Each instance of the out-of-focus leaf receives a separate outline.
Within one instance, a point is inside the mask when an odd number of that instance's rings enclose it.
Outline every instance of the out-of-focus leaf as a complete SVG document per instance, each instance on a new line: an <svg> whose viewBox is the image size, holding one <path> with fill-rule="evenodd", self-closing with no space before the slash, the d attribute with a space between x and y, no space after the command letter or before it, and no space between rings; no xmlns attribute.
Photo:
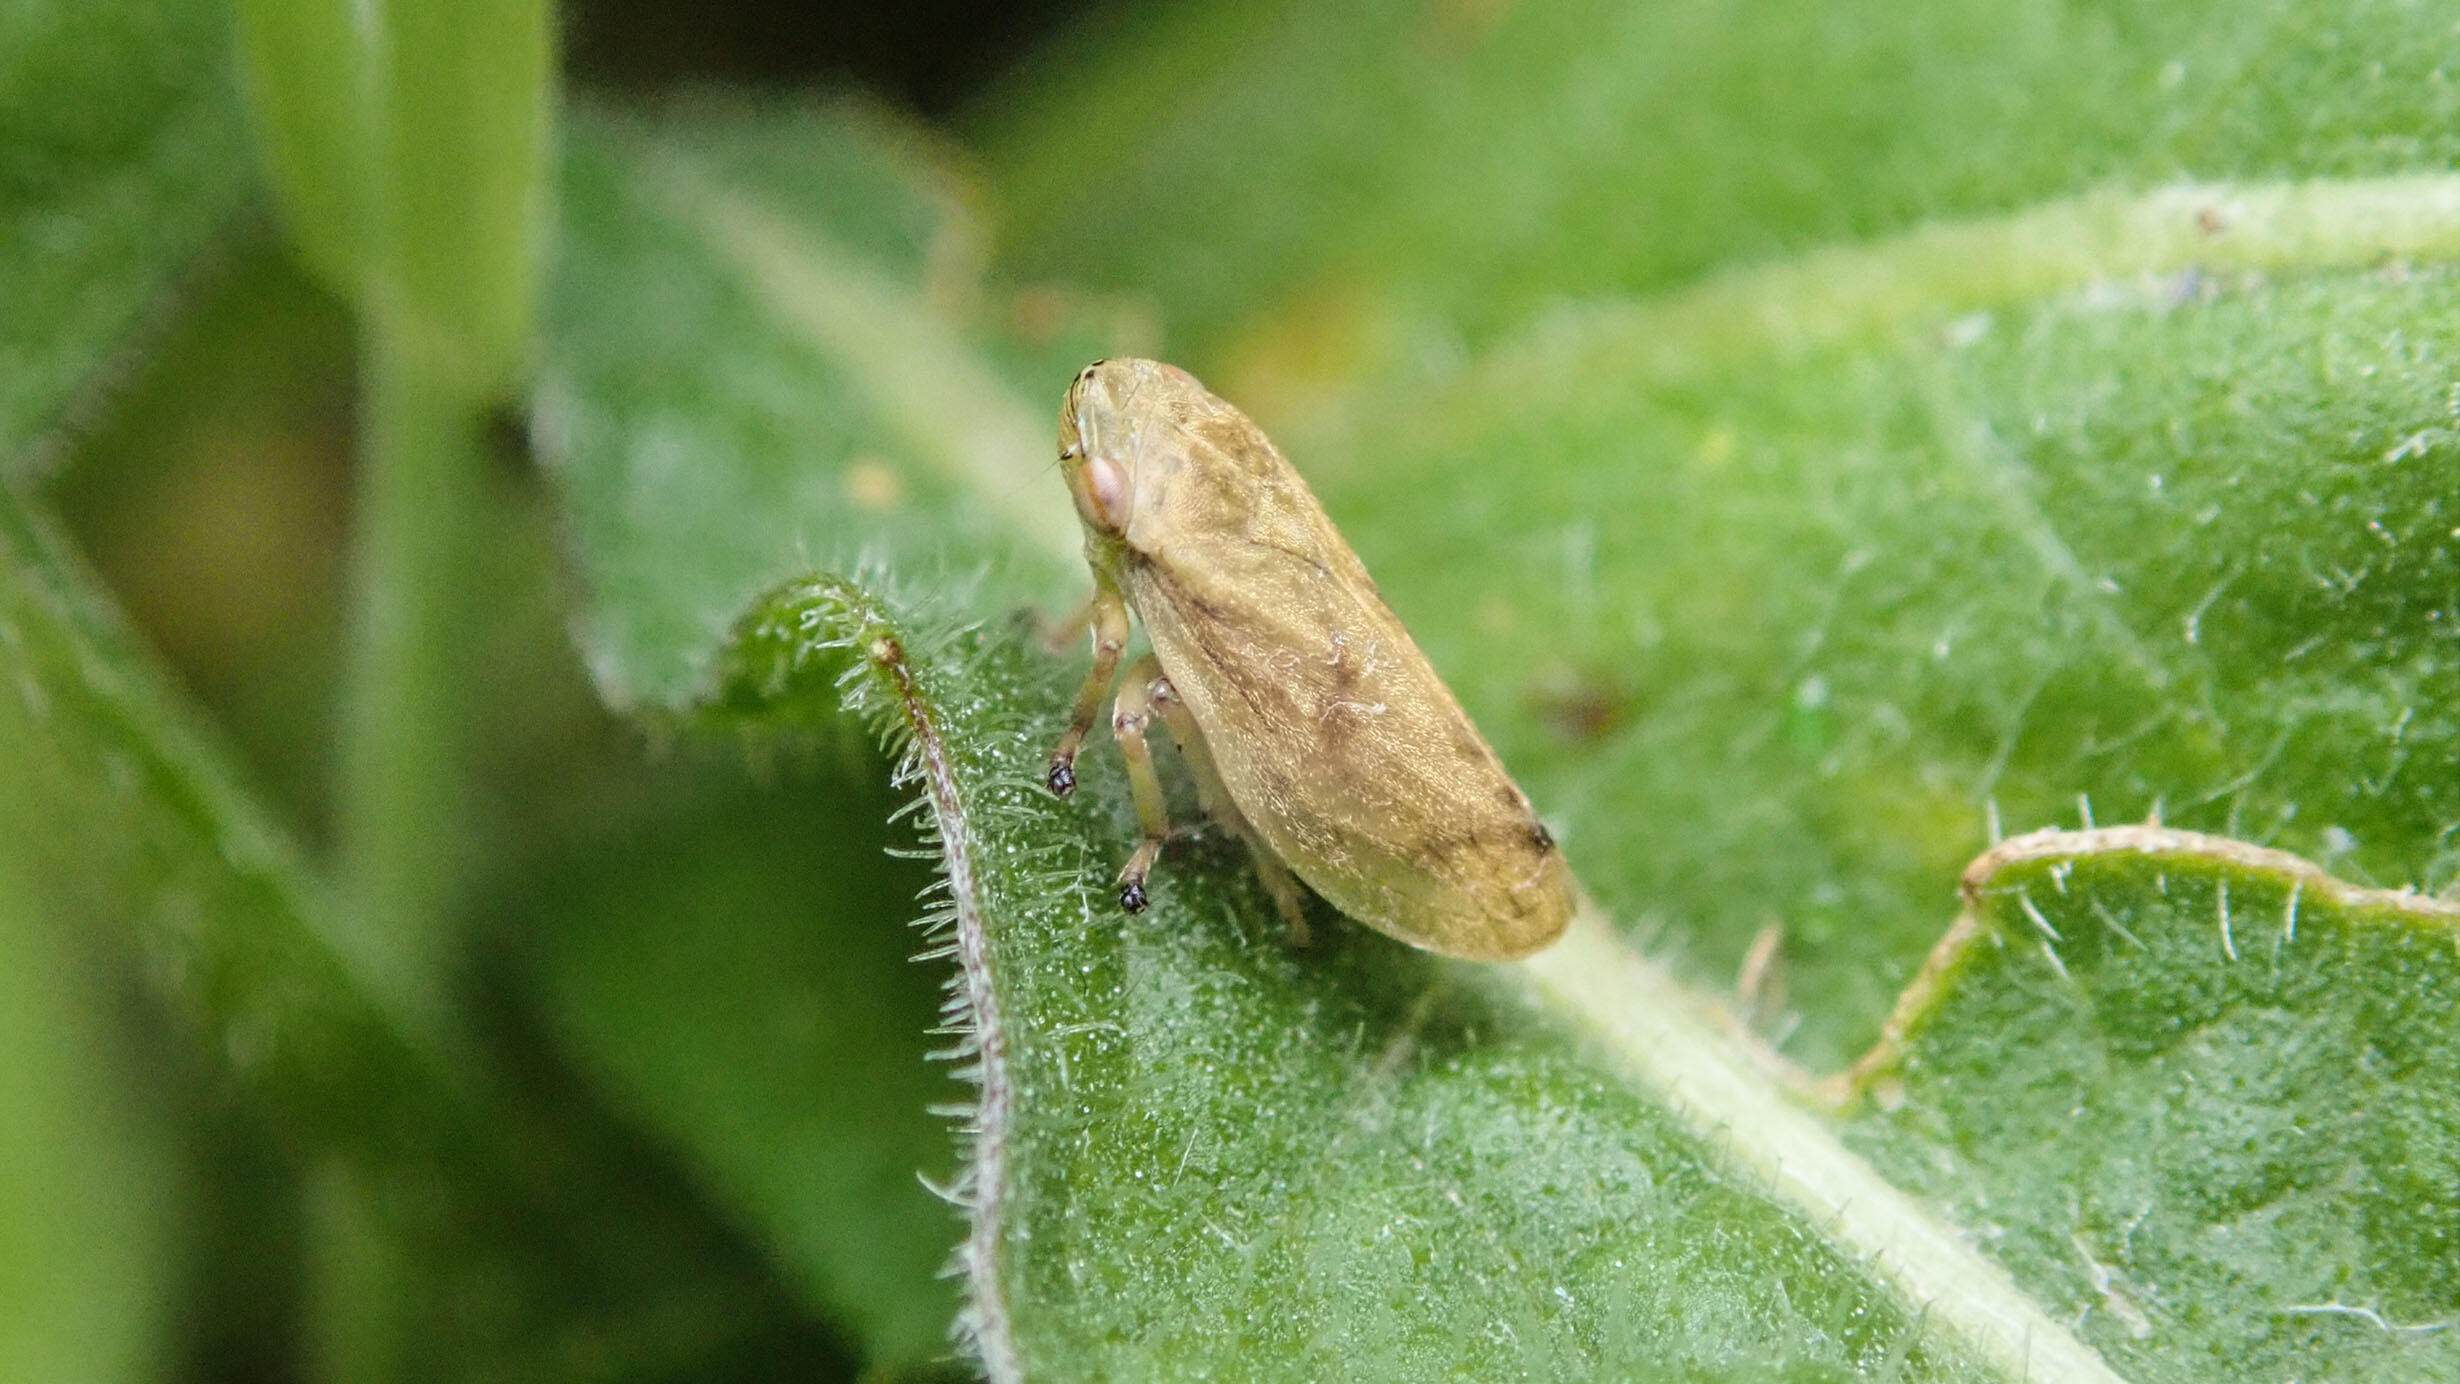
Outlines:
<svg viewBox="0 0 2460 1384"><path fill-rule="evenodd" d="M21 475L80 394L95 389L98 369L119 352L242 199L249 181L245 132L224 53L227 19L222 6L197 0L127 3L33 0L0 9L0 252L0 474Z"/></svg>
<svg viewBox="0 0 2460 1384"><path fill-rule="evenodd" d="M540 254L547 237L547 173L555 98L551 8L546 0L451 0L353 5L343 0L246 0L242 40L266 163L303 259L358 311L360 459L356 474L335 812L346 946L360 975L391 1009L431 1036L448 1029L451 921L465 904L471 727L478 720L479 577L497 508L487 486L489 412L528 379Z"/></svg>
<svg viewBox="0 0 2460 1384"><path fill-rule="evenodd" d="M336 1157L381 1176L419 1165L418 1154L471 1148L445 1079L409 1047L346 973L317 924L325 900L284 839L249 799L214 746L193 726L47 523L0 484L0 624L9 690L0 705L0 857L30 925L76 929L104 959L127 965L298 1154Z"/></svg>
<svg viewBox="0 0 2460 1384"><path fill-rule="evenodd" d="M529 366L539 251L548 234L544 171L551 152L554 49L551 8L538 0L455 0L355 6L344 0L240 0L241 39L266 167L299 253L332 290L373 317L388 348L449 379L450 393L484 398L518 381Z"/></svg>
<svg viewBox="0 0 2460 1384"><path fill-rule="evenodd" d="M39 491L117 604L217 726L280 817L313 844L326 820L330 793L331 711L340 571L349 508L346 468L338 464L351 414L348 319L297 268L267 227L258 226L182 299L179 315L150 341L146 360L115 390L109 416L82 430L75 449Z"/></svg>
<svg viewBox="0 0 2460 1384"><path fill-rule="evenodd" d="M1889 1041L1856 1075L1879 1099L1857 1133L1905 1184L1939 1200L2135 1380L2310 1377L2325 1359L2332 1379L2410 1382L2460 1373L2460 1065L2460 909L2416 896L2353 889L2294 858L2166 829L2120 828L2013 840L1968 874L1971 904L1897 1014Z"/></svg>
<svg viewBox="0 0 2460 1384"><path fill-rule="evenodd" d="M1000 199L1000 261L1019 276L1149 295L1161 304L1174 351L1200 365L1239 365L1243 343L1280 349L1269 369L1354 370L1360 327L1392 323L1388 362L1440 367L1561 300L1659 290L1714 270L2113 185L2155 186L2179 179L2358 177L2449 167L2460 150L2460 38L2436 9L2391 0L2247 6L2204 0L2108 7L1945 0L1916 4L1694 0L1662 5L1375 0L1368 3L1150 7L1029 63L979 115L987 179Z"/></svg>
<svg viewBox="0 0 2460 1384"><path fill-rule="evenodd" d="M216 746L188 717L47 521L0 486L0 621L11 688L0 709L0 809L18 827L4 834L24 886L45 913L117 932L142 975L226 1060L231 1078L312 1143L386 1160L436 1134L447 1095L441 1083L351 980L320 932L323 893L286 838L249 797Z"/></svg>
<svg viewBox="0 0 2460 1384"><path fill-rule="evenodd" d="M735 620L759 594L814 564L847 568L865 557L1025 553L1053 570L1074 549L1073 520L1048 466L1053 427L1042 403L1017 394L932 290L936 248L971 236L946 172L921 161L927 150L855 108L681 107L664 122L608 117L575 121L565 180L566 241L550 308L553 319L539 421L543 451L561 466L579 565L591 592L581 639L602 690L619 705L681 706L708 690L716 653ZM1067 377L1064 366L1047 371L1053 392Z"/></svg>
<svg viewBox="0 0 2460 1384"><path fill-rule="evenodd" d="M738 790L578 857L571 878L548 881L543 966L556 1024L584 1065L694 1169L821 1313L842 1320L879 1365L911 1365L944 1355L956 1297L939 1271L958 1232L956 1215L921 1180L950 1181L952 1160L943 1121L930 1110L963 1094L953 1086L934 1094L926 1059L940 999L931 975L907 962L917 943L904 924L927 873L886 856L890 801L876 778L867 784L839 774L754 794Z"/></svg>
<svg viewBox="0 0 2460 1384"><path fill-rule="evenodd" d="M520 383L530 365L540 249L546 243L555 91L552 8L545 0L430 0L382 5L377 71L371 84L375 203L371 220L375 250L364 306L424 369L448 371L467 395L483 398Z"/></svg>
<svg viewBox="0 0 2460 1384"><path fill-rule="evenodd" d="M344 301L358 301L371 255L371 220L374 202L373 113L368 107L371 59L367 49L367 10L334 0L236 0L239 43L264 170L279 202L292 246L328 289Z"/></svg>
<svg viewBox="0 0 2460 1384"><path fill-rule="evenodd" d="M47 524L0 486L0 651L9 674L0 715L0 869L28 926L78 927L105 960L127 963L319 1190L323 1285L376 1283L388 1297L366 1335L326 1321L325 1363L368 1369L413 1358L457 1372L499 1370L508 1378L603 1377L605 1369L681 1368L755 1338L789 1358L811 1358L808 1336L685 1199L650 1183L587 1112L558 1107L541 1088L513 1092L412 1047L347 972L319 923L326 897L131 640ZM89 1175L104 1179L123 1158L106 1137L91 1155ZM100 1337L82 1347L119 1360L153 1347ZM115 1281L112 1314L156 1310ZM45 949L29 944L26 975L40 982ZM58 1078L30 1055L29 1082ZM67 1291L79 1280L50 1274L47 1291ZM137 1228L123 1248L140 1252L147 1236Z"/></svg>

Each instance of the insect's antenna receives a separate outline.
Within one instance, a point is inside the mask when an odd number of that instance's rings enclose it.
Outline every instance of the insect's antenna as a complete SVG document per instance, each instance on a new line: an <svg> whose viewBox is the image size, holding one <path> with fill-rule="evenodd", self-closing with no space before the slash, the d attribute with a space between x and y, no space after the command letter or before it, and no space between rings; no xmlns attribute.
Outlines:
<svg viewBox="0 0 2460 1384"><path fill-rule="evenodd" d="M1029 488L1042 483L1044 477L1057 470L1061 464L1069 458L1067 452L1063 451L1043 467L1037 469L1032 475L1013 484L999 494L998 498L1003 503L1012 500Z"/></svg>

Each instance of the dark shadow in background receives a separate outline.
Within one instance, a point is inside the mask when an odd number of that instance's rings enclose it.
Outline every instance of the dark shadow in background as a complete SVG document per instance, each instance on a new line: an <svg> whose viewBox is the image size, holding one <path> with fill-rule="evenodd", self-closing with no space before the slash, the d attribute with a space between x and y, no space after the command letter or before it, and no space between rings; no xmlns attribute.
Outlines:
<svg viewBox="0 0 2460 1384"><path fill-rule="evenodd" d="M673 0L568 0L563 7L567 69L576 85L618 92L653 92L679 86L722 84L773 87L850 86L871 90L932 118L946 118L1072 18L1093 8L1093 0L748 0L702 4Z"/></svg>

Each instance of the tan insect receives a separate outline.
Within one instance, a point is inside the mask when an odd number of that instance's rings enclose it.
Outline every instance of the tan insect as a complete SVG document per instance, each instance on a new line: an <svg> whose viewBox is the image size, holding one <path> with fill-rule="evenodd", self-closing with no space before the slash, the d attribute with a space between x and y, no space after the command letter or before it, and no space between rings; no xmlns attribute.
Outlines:
<svg viewBox="0 0 2460 1384"><path fill-rule="evenodd" d="M1086 368L1070 387L1059 422L1060 458L1085 534L1095 590L1087 610L1095 660L1049 768L1048 787L1063 797L1075 787L1074 760L1118 671L1134 610L1152 647L1121 680L1113 717L1143 836L1119 878L1120 902L1132 913L1146 906L1145 881L1171 830L1144 732L1157 714L1179 742L1206 810L1244 836L1296 942L1307 934L1294 874L1347 915L1414 946L1479 961L1517 959L1555 940L1573 912L1573 881L1555 841L1390 609L1298 474L1251 421L1178 368L1149 360L1111 359Z"/></svg>

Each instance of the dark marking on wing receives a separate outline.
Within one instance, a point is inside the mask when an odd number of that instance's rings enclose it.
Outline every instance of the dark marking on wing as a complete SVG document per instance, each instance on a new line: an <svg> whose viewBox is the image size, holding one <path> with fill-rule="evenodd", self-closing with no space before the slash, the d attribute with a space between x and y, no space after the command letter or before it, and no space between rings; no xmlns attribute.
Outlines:
<svg viewBox="0 0 2460 1384"><path fill-rule="evenodd" d="M1157 578L1157 585L1168 588L1183 612L1191 612L1204 618L1207 623L1217 626L1226 626L1232 622L1232 612L1227 606L1190 588L1164 578Z"/></svg>
<svg viewBox="0 0 2460 1384"><path fill-rule="evenodd" d="M1259 717L1271 714L1269 689L1253 676L1249 665L1224 644L1224 636L1233 624L1228 610L1165 574L1157 565L1146 563L1143 569L1148 579L1146 589L1170 604L1178 628L1211 666L1218 682L1236 692Z"/></svg>
<svg viewBox="0 0 2460 1384"><path fill-rule="evenodd" d="M1252 546L1285 556L1312 570L1321 578L1330 578L1331 569L1318 555L1270 538L1259 536L1251 532L1242 535Z"/></svg>

